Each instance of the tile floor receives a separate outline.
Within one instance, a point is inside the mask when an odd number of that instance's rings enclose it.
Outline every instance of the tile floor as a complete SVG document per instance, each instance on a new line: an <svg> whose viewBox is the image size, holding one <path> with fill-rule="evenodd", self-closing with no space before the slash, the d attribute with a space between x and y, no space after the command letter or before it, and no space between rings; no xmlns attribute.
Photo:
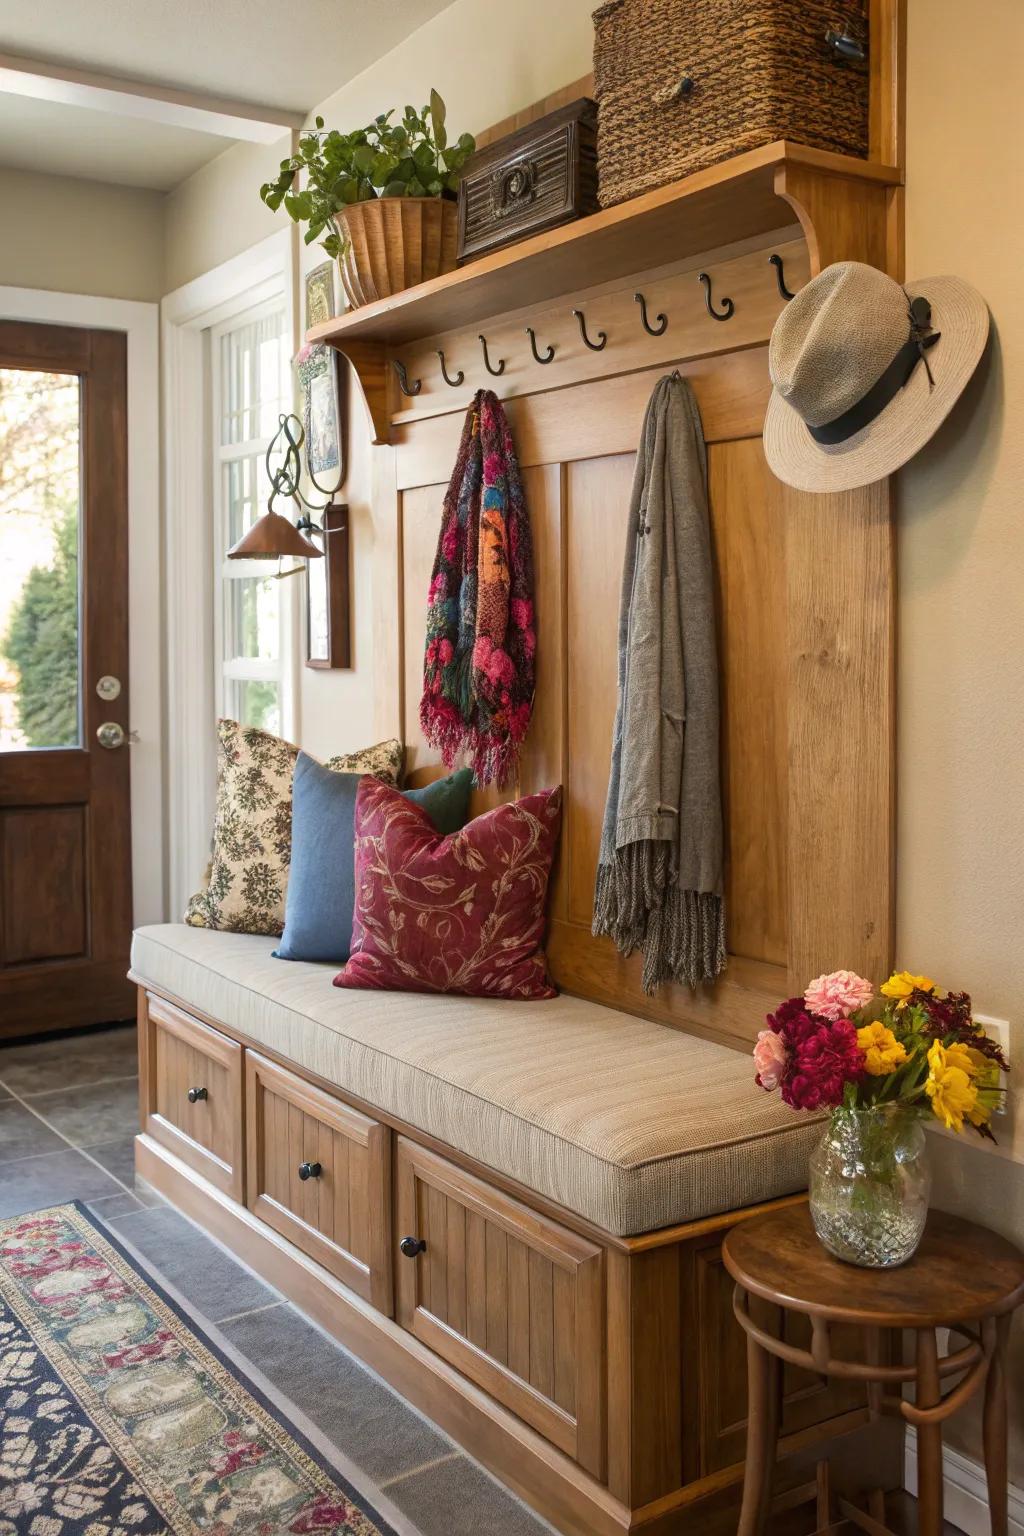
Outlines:
<svg viewBox="0 0 1024 1536"><path fill-rule="evenodd" d="M138 1119L135 1028L125 1027L76 1037L0 1048L0 1217L78 1199L129 1243L282 1392L366 1475L365 1491L372 1500L374 1484L427 1536L541 1536L550 1529L500 1487L473 1461L265 1284L134 1177L133 1139Z"/></svg>

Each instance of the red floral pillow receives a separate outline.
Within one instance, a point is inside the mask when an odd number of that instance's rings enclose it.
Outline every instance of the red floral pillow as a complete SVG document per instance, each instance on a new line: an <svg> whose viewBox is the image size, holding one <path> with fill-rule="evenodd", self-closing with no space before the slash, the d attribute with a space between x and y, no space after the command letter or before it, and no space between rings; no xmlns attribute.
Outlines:
<svg viewBox="0 0 1024 1536"><path fill-rule="evenodd" d="M561 822L562 789L542 791L479 816L454 835L440 836L424 810L376 779L364 778L358 789L355 814L355 908L350 959L333 984L347 988L447 992L512 999L540 999L554 997L542 948L546 893Z"/></svg>

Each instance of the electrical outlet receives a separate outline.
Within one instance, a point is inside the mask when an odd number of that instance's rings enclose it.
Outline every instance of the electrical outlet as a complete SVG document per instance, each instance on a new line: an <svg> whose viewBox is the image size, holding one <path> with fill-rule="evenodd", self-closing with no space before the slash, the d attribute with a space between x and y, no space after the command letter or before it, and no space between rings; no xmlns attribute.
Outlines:
<svg viewBox="0 0 1024 1536"><path fill-rule="evenodd" d="M973 1016L976 1022L984 1028L987 1034L999 1044L1005 1056L1009 1059L1010 1043L1009 1037L1010 1029L1008 1020L993 1017L976 1012ZM1007 1112L1007 1100L1004 1094L997 1109L993 1112L995 1116L1004 1116ZM1000 1086L1006 1088L1006 1075L1000 1073Z"/></svg>

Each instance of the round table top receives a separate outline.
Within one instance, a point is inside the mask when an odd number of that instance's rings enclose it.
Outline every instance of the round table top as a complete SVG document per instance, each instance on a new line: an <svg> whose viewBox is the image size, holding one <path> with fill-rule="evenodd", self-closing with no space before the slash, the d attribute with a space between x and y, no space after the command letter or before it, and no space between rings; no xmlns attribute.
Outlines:
<svg viewBox="0 0 1024 1536"><path fill-rule="evenodd" d="M783 1307L837 1321L888 1327L933 1327L1002 1314L1024 1301L1024 1255L1005 1239L983 1227L942 1212L930 1211L925 1233L917 1252L904 1266L887 1269L867 1269L848 1264L830 1255L815 1235L807 1204L798 1204L743 1221L729 1231L723 1245L723 1259L730 1274L746 1291Z"/></svg>

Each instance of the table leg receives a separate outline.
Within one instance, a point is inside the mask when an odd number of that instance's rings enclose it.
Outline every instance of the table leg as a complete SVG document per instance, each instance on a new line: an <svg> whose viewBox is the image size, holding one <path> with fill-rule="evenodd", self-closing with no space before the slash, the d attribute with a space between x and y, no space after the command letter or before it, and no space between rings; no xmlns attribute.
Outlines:
<svg viewBox="0 0 1024 1536"><path fill-rule="evenodd" d="M941 1423L936 1420L919 1424L917 1430L918 1476L918 1536L943 1536L943 1480ZM916 1331L916 1407L929 1409L939 1403L941 1394L936 1333L934 1329L922 1328Z"/></svg>
<svg viewBox="0 0 1024 1536"><path fill-rule="evenodd" d="M737 1536L763 1536L771 1506L781 1407L781 1361L747 1335L748 1397L747 1448L742 1503Z"/></svg>
<svg viewBox="0 0 1024 1536"><path fill-rule="evenodd" d="M1005 1359L1010 1317L1006 1316L997 1320L986 1319L985 1328L994 1332L994 1345L988 1366L983 1417L983 1440L992 1536L1008 1536L1007 1384Z"/></svg>

